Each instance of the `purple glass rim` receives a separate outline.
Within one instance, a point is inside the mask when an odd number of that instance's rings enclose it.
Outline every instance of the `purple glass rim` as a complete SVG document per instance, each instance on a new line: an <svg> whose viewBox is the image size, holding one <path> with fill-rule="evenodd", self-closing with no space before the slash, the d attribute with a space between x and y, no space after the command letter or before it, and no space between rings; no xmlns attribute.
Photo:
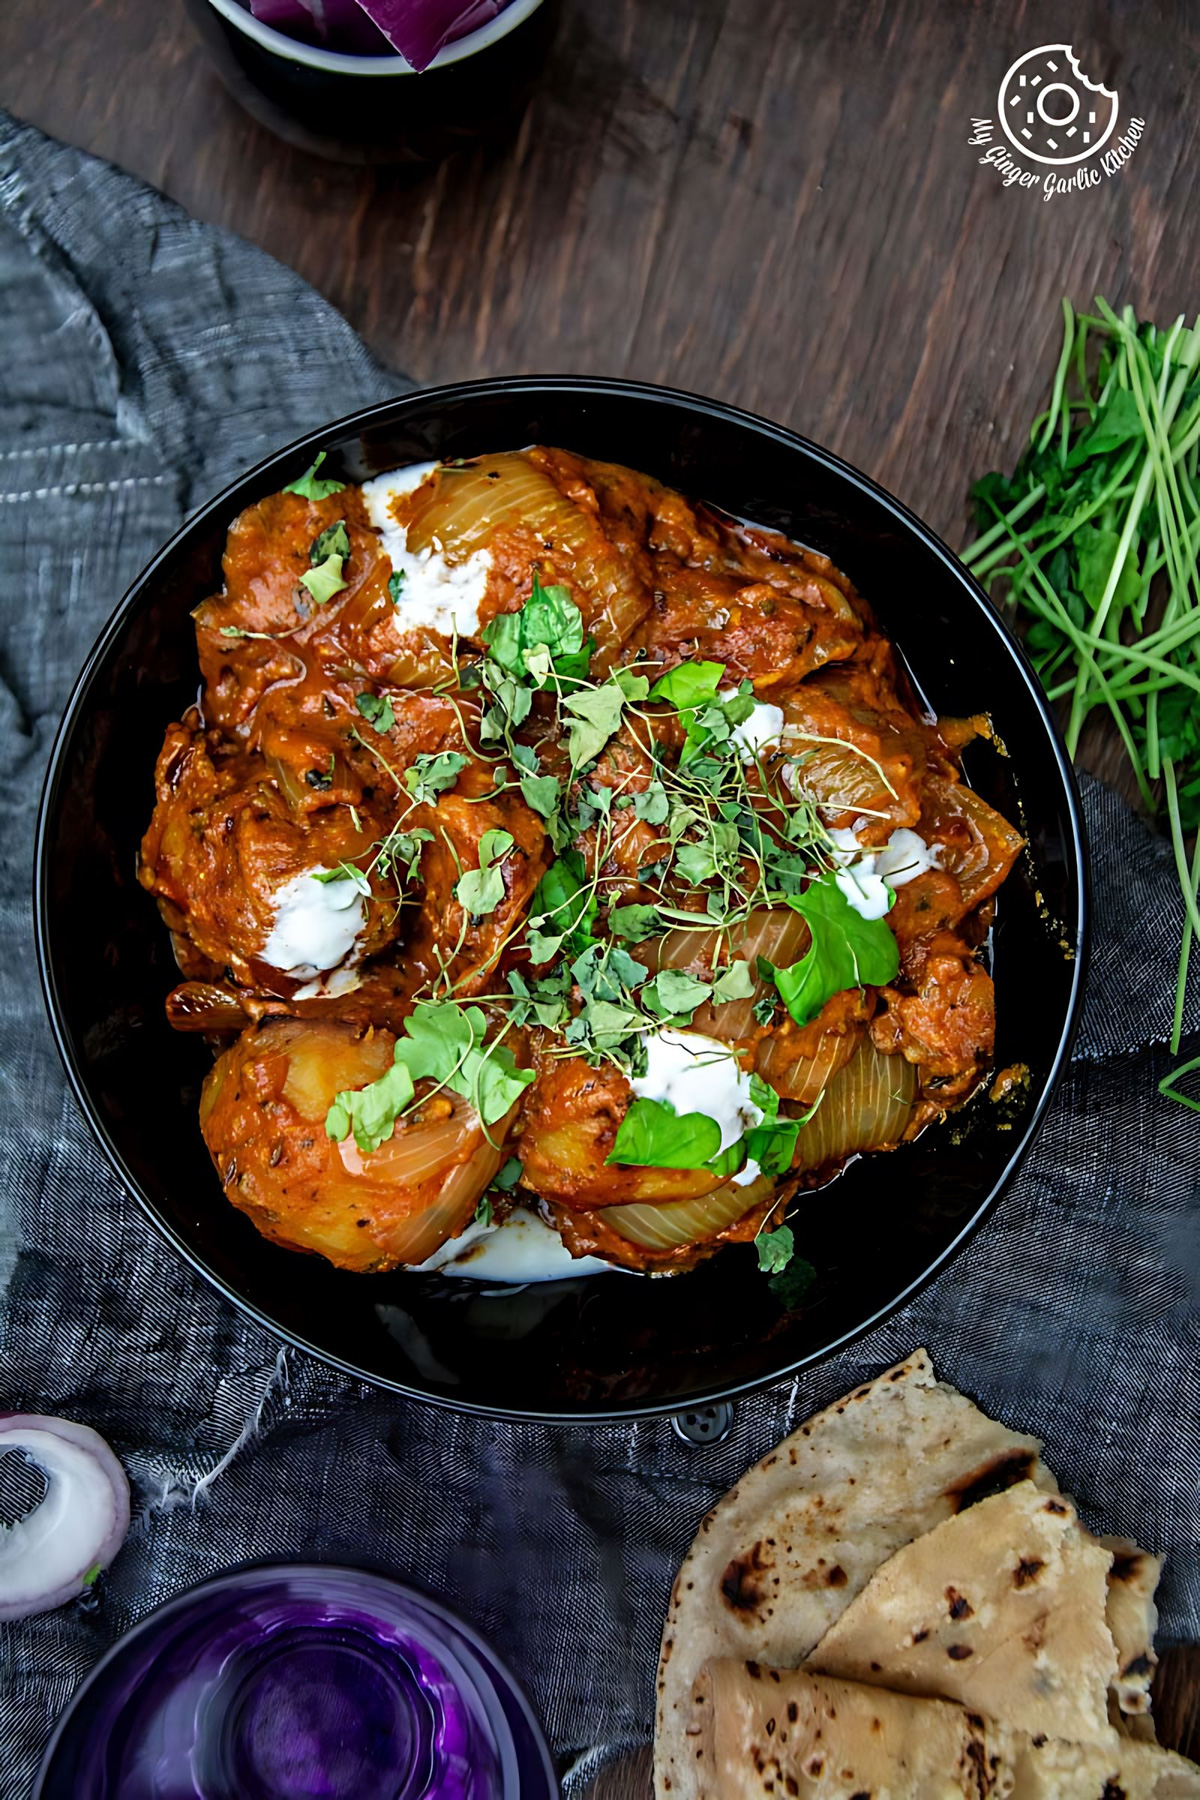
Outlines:
<svg viewBox="0 0 1200 1800"><path fill-rule="evenodd" d="M231 1608L257 1597L265 1604L292 1584L340 1591L329 1604L342 1609L331 1637L341 1630L350 1611L366 1616L364 1622L396 1628L396 1619L387 1617L386 1606L429 1630L450 1669L467 1675L469 1698L483 1705L488 1723L496 1727L496 1762L503 1775L494 1791L500 1800L558 1800L560 1790L548 1744L528 1698L514 1674L479 1633L445 1605L379 1568L330 1562L295 1562L283 1558L256 1560L201 1581L161 1603L111 1645L75 1691L56 1724L38 1770L30 1800L120 1800L124 1788L113 1788L102 1767L86 1764L89 1744L110 1744L130 1707L121 1682L156 1638L167 1640L182 1620L227 1596ZM371 1595L380 1601L380 1614L370 1616ZM199 1786L196 1795L209 1799Z"/></svg>
<svg viewBox="0 0 1200 1800"><path fill-rule="evenodd" d="M214 10L229 24L267 50L287 60L332 73L362 76L410 76L418 73L400 54L374 55L329 50L298 40L254 18L242 0L207 0ZM423 73L446 68L489 47L512 31L537 10L544 0L509 0L503 11L468 33L445 44Z"/></svg>

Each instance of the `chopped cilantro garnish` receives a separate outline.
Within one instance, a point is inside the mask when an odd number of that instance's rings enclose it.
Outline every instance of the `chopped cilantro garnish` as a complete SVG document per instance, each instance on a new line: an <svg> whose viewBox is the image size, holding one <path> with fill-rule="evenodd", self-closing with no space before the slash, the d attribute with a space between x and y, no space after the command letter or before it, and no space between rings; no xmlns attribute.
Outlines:
<svg viewBox="0 0 1200 1800"><path fill-rule="evenodd" d="M320 533L310 548L310 564L315 567L322 564L332 555L337 555L344 561L349 558L351 551L350 542L345 520L340 519Z"/></svg>
<svg viewBox="0 0 1200 1800"><path fill-rule="evenodd" d="M381 697L366 692L356 695L356 707L363 718L382 734L390 732L395 726L395 716L391 697L387 694Z"/></svg>
<svg viewBox="0 0 1200 1800"><path fill-rule="evenodd" d="M505 887L501 863L515 843L512 835L504 830L492 829L483 834L478 847L479 867L462 873L456 885L455 895L459 903L468 914L476 918L490 915L504 899Z"/></svg>
<svg viewBox="0 0 1200 1800"><path fill-rule="evenodd" d="M282 492L295 494L312 501L317 501L344 490L345 484L336 480L325 478L317 479L317 472L326 459L326 453L321 451L307 471L295 481L285 485Z"/></svg>
<svg viewBox="0 0 1200 1800"><path fill-rule="evenodd" d="M784 1224L771 1231L761 1232L754 1240L761 1272L772 1274L780 1273L791 1261L795 1251L794 1235L790 1227Z"/></svg>
<svg viewBox="0 0 1200 1800"><path fill-rule="evenodd" d="M343 557L336 552L330 554L323 562L300 575L299 581L318 605L324 604L348 585L342 575Z"/></svg>
<svg viewBox="0 0 1200 1800"><path fill-rule="evenodd" d="M435 755L420 753L415 757L413 765L404 773L405 784L416 803L434 802L437 795L455 786L462 771L467 766L468 757L458 752L446 752Z"/></svg>
<svg viewBox="0 0 1200 1800"><path fill-rule="evenodd" d="M388 592L394 606L399 607L401 600L401 594L406 577L404 570L395 570L389 576L387 584Z"/></svg>

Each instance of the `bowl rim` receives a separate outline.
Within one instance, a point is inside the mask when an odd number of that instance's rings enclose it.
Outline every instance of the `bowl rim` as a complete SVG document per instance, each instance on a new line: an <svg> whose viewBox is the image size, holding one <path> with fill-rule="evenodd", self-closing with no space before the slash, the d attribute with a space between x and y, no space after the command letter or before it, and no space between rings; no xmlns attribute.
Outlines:
<svg viewBox="0 0 1200 1800"><path fill-rule="evenodd" d="M449 67L497 43L537 10L543 0L510 0L505 10L461 38L444 45L425 70L418 71L401 55L374 55L322 50L319 46L310 45L258 20L240 0L207 0L215 12L260 47L287 60L327 72L363 76L412 76Z"/></svg>
<svg viewBox="0 0 1200 1800"><path fill-rule="evenodd" d="M379 1582L399 1591L403 1598L461 1635L491 1676L493 1667L499 1670L509 1689L512 1701L527 1727L550 1792L558 1792L559 1786L548 1736L523 1682L505 1659L471 1622L442 1600L365 1556L361 1563L309 1555L298 1561L282 1553L276 1556L253 1557L190 1582L178 1591L167 1595L111 1642L78 1682L58 1716L38 1764L31 1800L41 1800L47 1779L79 1708L121 1656L158 1626L184 1612L199 1595L236 1587L248 1578L278 1575L357 1577Z"/></svg>
<svg viewBox="0 0 1200 1800"><path fill-rule="evenodd" d="M1035 1140L1068 1061L1079 1023L1090 951L1091 895L1090 864L1076 776L1052 710L1023 648L976 580L943 541L896 497L855 467L802 435L751 412L686 390L622 378L554 374L499 377L422 387L358 410L304 434L239 474L188 517L132 582L100 632L72 688L52 746L38 811L34 858L33 915L35 948L43 996L53 1038L77 1104L112 1169L169 1246L225 1299L276 1337L336 1369L380 1389L459 1413L496 1419L566 1425L615 1423L664 1416L752 1396L824 1362L894 1316L953 1262L996 1208ZM456 1397L365 1370L280 1324L261 1308L232 1289L170 1224L143 1190L92 1099L64 1024L50 947L49 910L50 820L57 814L66 751L101 665L156 575L186 538L219 515L228 518L232 497L271 471L291 479L332 443L397 421L414 404L427 412L447 403L549 393L622 397L739 425L806 457L880 506L932 553L980 611L1016 669L1043 723L1066 803L1069 855L1078 888L1075 917L1061 921L1075 940L1066 1012L1040 1093L989 1192L929 1266L871 1315L826 1344L765 1373L707 1387L683 1403L671 1400L567 1410L551 1406L519 1409Z"/></svg>

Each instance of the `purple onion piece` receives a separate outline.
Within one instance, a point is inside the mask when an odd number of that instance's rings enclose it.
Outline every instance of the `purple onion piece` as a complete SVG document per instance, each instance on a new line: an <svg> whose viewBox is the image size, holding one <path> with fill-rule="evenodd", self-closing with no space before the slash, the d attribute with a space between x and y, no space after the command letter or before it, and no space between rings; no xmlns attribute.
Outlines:
<svg viewBox="0 0 1200 1800"><path fill-rule="evenodd" d="M425 69L447 43L471 30L477 29L504 10L507 0L357 0L363 10L397 51L418 71Z"/></svg>
<svg viewBox="0 0 1200 1800"><path fill-rule="evenodd" d="M21 1451L46 1479L46 1492L40 1504L0 1535L0 1620L22 1618L51 1610L81 1595L113 1560L126 1536L130 1519L129 1485L121 1464L105 1440L87 1425L43 1415L0 1414L0 1452Z"/></svg>

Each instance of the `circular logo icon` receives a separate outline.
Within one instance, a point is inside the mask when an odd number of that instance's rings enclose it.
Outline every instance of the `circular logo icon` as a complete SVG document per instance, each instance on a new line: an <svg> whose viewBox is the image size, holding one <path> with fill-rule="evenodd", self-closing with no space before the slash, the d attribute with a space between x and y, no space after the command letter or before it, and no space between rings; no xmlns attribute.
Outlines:
<svg viewBox="0 0 1200 1800"><path fill-rule="evenodd" d="M1068 164L1082 161L1099 151L1114 131L1118 114L1118 94L1086 79L1069 45L1055 44L1035 48L1014 62L1005 74L998 95L998 118L1008 139L1023 156L1043 164Z"/></svg>

